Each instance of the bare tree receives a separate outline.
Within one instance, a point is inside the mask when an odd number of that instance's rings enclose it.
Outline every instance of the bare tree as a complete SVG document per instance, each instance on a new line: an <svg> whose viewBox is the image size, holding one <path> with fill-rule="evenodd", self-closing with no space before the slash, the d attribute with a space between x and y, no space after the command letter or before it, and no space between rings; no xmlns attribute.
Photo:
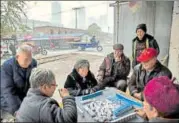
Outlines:
<svg viewBox="0 0 179 123"><path fill-rule="evenodd" d="M11 0L13 1L1 1L1 35L5 35L10 32L13 32L17 30L17 28L22 27L22 23L21 20L22 16L28 17L26 15L25 9L26 7L26 2L24 1L15 1Z"/></svg>

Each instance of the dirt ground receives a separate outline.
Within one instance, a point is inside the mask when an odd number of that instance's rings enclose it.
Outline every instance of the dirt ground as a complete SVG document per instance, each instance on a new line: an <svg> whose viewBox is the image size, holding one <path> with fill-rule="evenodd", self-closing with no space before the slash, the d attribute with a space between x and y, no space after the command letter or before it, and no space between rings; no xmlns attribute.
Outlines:
<svg viewBox="0 0 179 123"><path fill-rule="evenodd" d="M58 90L58 88L63 88L67 75L71 72L75 63L78 59L83 59L81 58L89 60L90 64L90 69L96 76L99 67L102 62L104 58L103 56L94 55L88 54L82 54L80 53L76 55L71 55L67 58L60 60L56 61L43 64L39 65L39 67L44 68L50 68L54 73L56 77L56 81L58 85L58 86L54 94L53 97L54 98L59 101L61 101L61 99L57 90ZM69 54L65 54L63 55L67 55Z"/></svg>

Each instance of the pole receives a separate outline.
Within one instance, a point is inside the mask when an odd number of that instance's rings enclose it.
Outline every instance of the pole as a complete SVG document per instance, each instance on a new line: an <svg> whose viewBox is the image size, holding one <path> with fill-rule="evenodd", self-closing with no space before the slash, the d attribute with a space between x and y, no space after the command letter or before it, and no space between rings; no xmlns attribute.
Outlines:
<svg viewBox="0 0 179 123"><path fill-rule="evenodd" d="M77 26L78 22L77 24L78 21L77 16L77 9L75 10L76 16L76 24L75 28L77 29L78 25Z"/></svg>
<svg viewBox="0 0 179 123"><path fill-rule="evenodd" d="M75 22L76 20L75 25L76 30L78 27L78 20L77 16L78 18L77 11L78 10L83 8L85 7L75 7L77 8L72 8L72 10L75 10L75 19L76 17Z"/></svg>

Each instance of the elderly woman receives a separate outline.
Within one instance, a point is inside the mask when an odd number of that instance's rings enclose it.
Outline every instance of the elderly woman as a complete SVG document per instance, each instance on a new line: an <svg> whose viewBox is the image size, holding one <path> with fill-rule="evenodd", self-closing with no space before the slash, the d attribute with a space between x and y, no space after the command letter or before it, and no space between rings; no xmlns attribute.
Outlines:
<svg viewBox="0 0 179 123"><path fill-rule="evenodd" d="M57 123L61 122L66 123L76 123L77 121L77 111L76 107L75 98L69 95L69 94L68 90L63 88L59 90L59 93L62 98L63 106L63 110L58 104L58 102L51 98L50 98L53 94L56 89L57 85L55 79L54 73L50 70L48 69L37 68L33 69L30 77L30 81L31 87L28 91L27 95L24 99L20 107L20 108L16 114L16 118L17 122L42 122Z"/></svg>
<svg viewBox="0 0 179 123"><path fill-rule="evenodd" d="M74 69L72 71L67 77L64 87L65 89L66 87L69 91L70 95L77 96L86 95L94 92L99 90L100 88L97 84L97 82L94 75L93 74L89 69L90 69L90 65L88 61L88 60L83 59L78 61L77 61L75 65L74 64Z"/></svg>

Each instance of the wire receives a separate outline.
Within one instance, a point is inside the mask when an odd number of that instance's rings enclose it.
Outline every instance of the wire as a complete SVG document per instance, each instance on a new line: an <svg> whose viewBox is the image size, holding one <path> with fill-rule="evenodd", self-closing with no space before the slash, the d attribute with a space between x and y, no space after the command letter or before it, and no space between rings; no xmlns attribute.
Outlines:
<svg viewBox="0 0 179 123"><path fill-rule="evenodd" d="M37 15L42 17L43 16L44 17L45 16L59 14L69 12L74 10L72 9L69 9L65 10L53 13L49 13L40 15ZM85 8L95 7L103 4L106 4L106 2L102 2L104 3L94 4L93 4L86 6L83 7ZM77 7L72 7L75 8L79 8ZM80 7L80 6L79 5L79 7Z"/></svg>

